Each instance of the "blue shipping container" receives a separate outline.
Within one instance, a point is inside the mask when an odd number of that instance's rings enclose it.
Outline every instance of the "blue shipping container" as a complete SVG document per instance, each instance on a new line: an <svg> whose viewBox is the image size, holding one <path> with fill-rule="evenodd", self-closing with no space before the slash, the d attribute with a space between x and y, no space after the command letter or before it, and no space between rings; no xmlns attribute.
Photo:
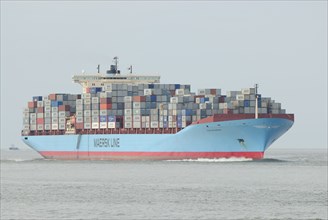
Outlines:
<svg viewBox="0 0 328 220"><path fill-rule="evenodd" d="M33 96L32 100L33 98L33 101L42 101L42 96Z"/></svg>
<svg viewBox="0 0 328 220"><path fill-rule="evenodd" d="M250 100L244 100L244 107L250 107Z"/></svg>
<svg viewBox="0 0 328 220"><path fill-rule="evenodd" d="M57 107L64 104L63 103L62 101L61 101L51 101L51 107Z"/></svg>
<svg viewBox="0 0 328 220"><path fill-rule="evenodd" d="M114 116L108 116L108 122L116 122L116 117Z"/></svg>
<svg viewBox="0 0 328 220"><path fill-rule="evenodd" d="M156 98L157 100L156 95L152 95L150 96L151 102L156 102Z"/></svg>
<svg viewBox="0 0 328 220"><path fill-rule="evenodd" d="M100 122L107 122L107 116L100 116Z"/></svg>

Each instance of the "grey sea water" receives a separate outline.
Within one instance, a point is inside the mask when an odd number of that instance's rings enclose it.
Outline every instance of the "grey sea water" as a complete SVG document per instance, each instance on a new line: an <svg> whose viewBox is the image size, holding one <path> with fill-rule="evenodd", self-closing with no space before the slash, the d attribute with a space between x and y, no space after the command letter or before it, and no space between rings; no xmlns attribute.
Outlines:
<svg viewBox="0 0 328 220"><path fill-rule="evenodd" d="M327 150L306 150L297 149L293 150L269 150L262 161L253 161L238 159L167 161L61 161L41 159L37 154L29 150L9 151L1 151L1 219L327 219L328 196L327 191Z"/></svg>

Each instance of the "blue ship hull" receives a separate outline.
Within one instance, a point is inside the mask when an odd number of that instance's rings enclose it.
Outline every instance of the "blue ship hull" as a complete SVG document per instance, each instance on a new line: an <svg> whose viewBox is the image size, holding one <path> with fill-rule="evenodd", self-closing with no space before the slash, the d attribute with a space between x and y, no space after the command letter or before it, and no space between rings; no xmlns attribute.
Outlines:
<svg viewBox="0 0 328 220"><path fill-rule="evenodd" d="M41 154L44 158L61 159L153 159L180 159L234 157L241 157L257 159L263 158L265 150L276 140L288 130L293 124L292 120L281 118L260 118L258 119L251 119L224 121L198 124L193 124L174 134L78 134L27 136L22 137L23 142Z"/></svg>

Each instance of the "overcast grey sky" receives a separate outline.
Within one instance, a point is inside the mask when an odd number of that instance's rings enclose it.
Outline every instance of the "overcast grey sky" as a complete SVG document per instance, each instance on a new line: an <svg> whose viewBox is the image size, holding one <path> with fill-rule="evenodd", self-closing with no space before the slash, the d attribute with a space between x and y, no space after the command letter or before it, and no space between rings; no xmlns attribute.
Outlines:
<svg viewBox="0 0 328 220"><path fill-rule="evenodd" d="M12 144L20 147L24 145L20 140L20 131L22 127L22 111L33 96L54 93L78 93L82 91L79 85L71 83L72 74L81 73L82 69L90 73L96 71L97 64L101 64L101 70L105 71L112 62L112 58L117 55L120 59L120 66L123 71L132 63L136 73L161 74L161 83L176 83L191 84L193 90L215 87L224 91L246 88L259 82L261 94L282 103L282 107L295 114L295 124L284 136L274 143L273 148L310 148L327 147L327 1L240 1L176 2L146 1L134 2L102 1L95 2L83 1L62 2L50 1L19 1L13 2L1 1L1 146L6 148Z"/></svg>

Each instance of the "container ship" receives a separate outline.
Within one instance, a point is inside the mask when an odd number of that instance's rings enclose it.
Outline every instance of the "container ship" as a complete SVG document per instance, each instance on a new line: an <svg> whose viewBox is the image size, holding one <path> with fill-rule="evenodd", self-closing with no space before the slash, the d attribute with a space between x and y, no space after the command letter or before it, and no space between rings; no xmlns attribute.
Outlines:
<svg viewBox="0 0 328 220"><path fill-rule="evenodd" d="M22 141L45 158L50 159L127 160L164 160L208 158L226 158L237 157L257 159L262 159L266 150L270 145L292 127L294 120L294 114L287 114L285 109L281 109L281 104L268 97L263 97L257 90L257 85L252 88L246 88L235 91L228 91L224 95L219 88L201 89L192 93L190 85L178 84L161 84L159 75L144 75L132 73L132 65L129 73L123 74L118 69L118 58L115 56L113 65L104 73L100 73L99 64L97 73L73 75L73 82L81 84L83 90L81 94L66 94L58 93L45 96L34 96L28 103L23 113Z"/></svg>

